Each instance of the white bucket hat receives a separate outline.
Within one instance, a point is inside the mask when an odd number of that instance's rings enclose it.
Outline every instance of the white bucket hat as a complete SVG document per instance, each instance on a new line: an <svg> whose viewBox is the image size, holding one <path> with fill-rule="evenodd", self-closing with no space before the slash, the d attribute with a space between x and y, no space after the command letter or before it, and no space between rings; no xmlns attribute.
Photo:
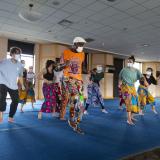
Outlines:
<svg viewBox="0 0 160 160"><path fill-rule="evenodd" d="M73 45L75 43L86 43L85 39L81 37L75 37L73 41Z"/></svg>

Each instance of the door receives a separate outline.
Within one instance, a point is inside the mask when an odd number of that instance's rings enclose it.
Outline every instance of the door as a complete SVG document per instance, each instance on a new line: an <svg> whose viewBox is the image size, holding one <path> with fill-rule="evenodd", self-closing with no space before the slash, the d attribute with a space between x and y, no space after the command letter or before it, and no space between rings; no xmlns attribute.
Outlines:
<svg viewBox="0 0 160 160"><path fill-rule="evenodd" d="M114 58L114 64L115 70L114 74L113 87L113 91L114 97L118 97L119 95L118 90L118 86L119 74L123 67L124 61L124 59L116 58Z"/></svg>

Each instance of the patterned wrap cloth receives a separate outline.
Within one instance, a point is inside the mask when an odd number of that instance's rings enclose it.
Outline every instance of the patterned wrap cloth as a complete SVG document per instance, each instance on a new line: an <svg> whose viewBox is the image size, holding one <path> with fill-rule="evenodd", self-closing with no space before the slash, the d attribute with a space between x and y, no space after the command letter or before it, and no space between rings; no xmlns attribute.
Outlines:
<svg viewBox="0 0 160 160"><path fill-rule="evenodd" d="M104 104L101 92L100 93L100 88L98 84L93 82L91 83L87 86L87 89L88 97L86 101L87 104L95 106L99 104L100 103L103 107L104 105Z"/></svg>
<svg viewBox="0 0 160 160"><path fill-rule="evenodd" d="M54 111L56 112L60 112L60 106L57 107L57 103L60 98L61 98L61 93L60 88L58 84L59 83L54 83L50 84L44 83L43 85L43 89L44 101L41 108L41 112L43 112L50 113Z"/></svg>
<svg viewBox="0 0 160 160"><path fill-rule="evenodd" d="M148 90L148 88L143 85L140 85L138 88L137 93L138 91L138 96L139 104L142 110L143 110L146 105L149 104L153 106L155 105L155 100L153 96L152 96Z"/></svg>
<svg viewBox="0 0 160 160"><path fill-rule="evenodd" d="M64 118L66 110L66 107L68 104L69 108L69 116L70 120L75 122L77 124L79 123L82 117L83 112L84 108L83 88L83 81L79 80L70 77L68 78L64 78L62 84L62 106L60 116L62 118Z"/></svg>

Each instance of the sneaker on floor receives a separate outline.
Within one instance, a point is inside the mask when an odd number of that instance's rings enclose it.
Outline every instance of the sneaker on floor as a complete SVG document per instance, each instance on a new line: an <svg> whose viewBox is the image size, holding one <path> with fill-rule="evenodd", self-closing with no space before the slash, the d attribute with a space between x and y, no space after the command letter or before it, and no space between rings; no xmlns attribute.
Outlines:
<svg viewBox="0 0 160 160"><path fill-rule="evenodd" d="M108 112L104 109L102 109L102 112L107 114Z"/></svg>
<svg viewBox="0 0 160 160"><path fill-rule="evenodd" d="M8 118L8 122L13 123L14 123L14 119L10 117Z"/></svg>
<svg viewBox="0 0 160 160"><path fill-rule="evenodd" d="M156 114L157 114L159 113L155 110L152 111Z"/></svg>
<svg viewBox="0 0 160 160"><path fill-rule="evenodd" d="M88 115L88 113L86 109L84 112L85 115Z"/></svg>
<svg viewBox="0 0 160 160"><path fill-rule="evenodd" d="M77 126L75 123L75 122L68 120L68 122L69 126L75 130L76 130Z"/></svg>
<svg viewBox="0 0 160 160"><path fill-rule="evenodd" d="M78 126L75 130L76 132L80 134L84 134L84 133Z"/></svg>
<svg viewBox="0 0 160 160"><path fill-rule="evenodd" d="M134 123L127 120L127 123L130 125L136 125Z"/></svg>

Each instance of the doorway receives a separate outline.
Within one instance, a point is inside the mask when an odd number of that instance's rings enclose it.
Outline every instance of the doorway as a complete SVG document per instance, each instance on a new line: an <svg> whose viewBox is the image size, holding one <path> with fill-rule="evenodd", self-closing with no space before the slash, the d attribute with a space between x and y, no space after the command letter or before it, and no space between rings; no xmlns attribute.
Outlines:
<svg viewBox="0 0 160 160"><path fill-rule="evenodd" d="M116 58L114 58L114 64L115 70L114 74L113 87L113 93L114 97L119 97L118 88L119 74L123 67L124 63L124 59Z"/></svg>

